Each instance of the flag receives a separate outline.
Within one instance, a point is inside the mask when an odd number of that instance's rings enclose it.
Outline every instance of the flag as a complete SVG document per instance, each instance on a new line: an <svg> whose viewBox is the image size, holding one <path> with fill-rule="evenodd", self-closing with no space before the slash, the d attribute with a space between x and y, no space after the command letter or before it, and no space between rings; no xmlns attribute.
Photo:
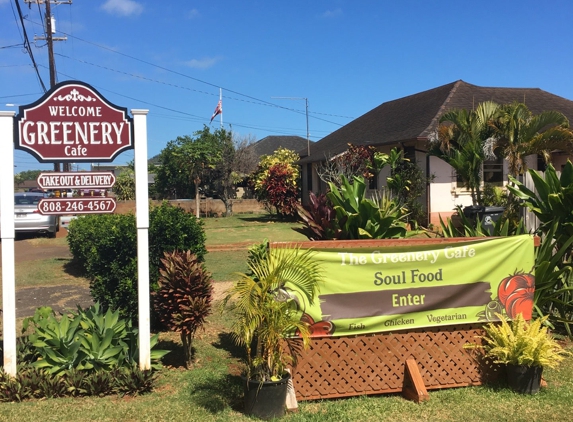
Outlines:
<svg viewBox="0 0 573 422"><path fill-rule="evenodd" d="M218 115L222 113L222 102L221 98L218 102L218 103L212 116L210 122Z"/></svg>

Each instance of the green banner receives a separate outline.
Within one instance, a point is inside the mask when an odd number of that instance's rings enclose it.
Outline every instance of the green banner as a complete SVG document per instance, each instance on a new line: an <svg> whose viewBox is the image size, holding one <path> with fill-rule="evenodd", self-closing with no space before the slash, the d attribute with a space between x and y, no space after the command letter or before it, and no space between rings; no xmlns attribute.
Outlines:
<svg viewBox="0 0 573 422"><path fill-rule="evenodd" d="M314 258L322 263L325 282L321 284L319 298L312 306L298 298L304 319L310 323L313 336L341 336L374 333L416 328L492 321L497 319L496 312L513 319L520 312L527 319L531 319L535 281L533 273L534 263L534 246L533 237L525 235L464 242L446 243L419 246L328 249L322 249L319 242L312 248L316 254Z"/></svg>

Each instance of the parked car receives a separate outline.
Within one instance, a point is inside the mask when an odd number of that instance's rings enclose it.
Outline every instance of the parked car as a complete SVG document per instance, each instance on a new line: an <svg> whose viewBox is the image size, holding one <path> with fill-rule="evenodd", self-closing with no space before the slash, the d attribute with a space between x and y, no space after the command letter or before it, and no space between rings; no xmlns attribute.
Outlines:
<svg viewBox="0 0 573 422"><path fill-rule="evenodd" d="M14 221L16 233L37 233L46 234L50 237L55 237L59 229L59 217L54 215L43 215L39 213L38 205L41 199L45 197L45 194L36 192L21 192L15 193L15 216Z"/></svg>

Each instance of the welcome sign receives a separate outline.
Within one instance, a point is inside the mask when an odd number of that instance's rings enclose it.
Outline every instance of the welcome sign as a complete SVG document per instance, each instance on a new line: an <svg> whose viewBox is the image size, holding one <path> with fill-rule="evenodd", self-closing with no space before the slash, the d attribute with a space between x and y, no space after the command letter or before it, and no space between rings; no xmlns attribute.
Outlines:
<svg viewBox="0 0 573 422"><path fill-rule="evenodd" d="M299 296L298 301L303 320L309 322L313 336L341 336L382 332L396 330L491 321L498 320L496 313L512 318L521 312L527 320L531 318L535 281L533 273L534 263L534 240L532 236L525 235L463 242L401 246L352 248L350 241L344 249L323 249L320 242L313 242L314 258L322 263L324 282L320 287L319 299L311 306Z"/></svg>

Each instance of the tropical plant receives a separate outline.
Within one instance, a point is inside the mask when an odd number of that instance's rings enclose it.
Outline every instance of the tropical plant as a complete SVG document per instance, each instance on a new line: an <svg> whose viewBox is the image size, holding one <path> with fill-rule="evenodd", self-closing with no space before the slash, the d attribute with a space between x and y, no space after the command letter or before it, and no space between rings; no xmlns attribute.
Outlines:
<svg viewBox="0 0 573 422"><path fill-rule="evenodd" d="M462 181L471 194L473 205L481 205L482 201L481 194L482 170L483 163L486 158L486 151L485 146L486 142L493 134L493 129L490 125L491 120L497 111L498 105L490 101L478 104L476 110L468 111L464 109L447 111L440 119L440 125L437 131L430 140L428 153L443 160L456 170L457 175Z"/></svg>
<svg viewBox="0 0 573 422"><path fill-rule="evenodd" d="M541 245L536 249L535 268L535 280L534 311L537 316L546 316L550 324L556 328L563 328L568 337L573 338L573 332L571 328L573 324L573 267L568 263L562 262L573 244L573 236L566 240L564 244L558 245L555 239L560 228L559 222L554 223L541 241Z"/></svg>
<svg viewBox="0 0 573 422"><path fill-rule="evenodd" d="M433 178L425 175L417 164L403 157L403 151L397 152L392 149L389 161L391 168L391 174L387 179L387 185L393 197L396 201L407 209L408 213L407 220L419 226L425 225L427 220L427 214L419 200L423 195L428 185ZM400 153L395 157L392 156Z"/></svg>
<svg viewBox="0 0 573 422"><path fill-rule="evenodd" d="M337 239L341 232L336 219L336 214L332 206L328 200L326 194L321 194L317 196L314 192L309 191L309 205L305 207L298 203L297 211L299 218L303 225L301 228L293 229L303 234L311 240L320 240Z"/></svg>
<svg viewBox="0 0 573 422"><path fill-rule="evenodd" d="M263 260L254 260L249 262L249 268L253 275L241 274L239 279L230 290L223 303L234 312L235 318L231 328L233 338L236 343L246 348L247 370L247 377L261 382L281 379L285 374L286 367L296 359L297 348L294 341L285 343L285 339L298 335L302 341L304 348L310 345L310 333L307 322L303 320L301 306L312 304L318 295L321 272L319 263L313 259L314 253L309 250L303 251L299 249L272 249ZM293 293L298 293L298 299Z"/></svg>
<svg viewBox="0 0 573 422"><path fill-rule="evenodd" d="M546 322L547 317L536 319L530 322L526 322L522 314L518 314L510 323L502 314L496 314L502 323L490 323L484 326L485 335L479 336L483 341L483 348L486 355L494 359L494 363L555 368L561 362L568 353L561 346L548 331L548 327L542 325ZM476 347L475 343L466 347Z"/></svg>
<svg viewBox="0 0 573 422"><path fill-rule="evenodd" d="M118 311L114 312L108 309L106 313L102 313L100 305L96 304L85 311L78 307L78 313L71 312L58 318L53 310L48 307L42 307L37 309L33 317L26 318L23 322L22 333L26 333L31 326L34 331L23 340L31 349L27 356L27 363L35 368L43 370L51 374L61 375L69 370L87 371L106 370L123 366L132 366L137 363L137 329L132 328L130 322L120 318ZM160 360L168 351L152 350L151 359L154 367L160 367ZM156 335L151 339L152 349L158 339Z"/></svg>
<svg viewBox="0 0 573 422"><path fill-rule="evenodd" d="M171 252L165 252L160 270L160 276L158 280L159 290L153 294L153 301L155 310L162 324L171 330L180 333L185 357L186 366L190 367L193 360L193 339L196 331L204 325L206 318L211 312L213 285L211 274L206 271L203 264L189 251L175 251Z"/></svg>
<svg viewBox="0 0 573 422"><path fill-rule="evenodd" d="M355 177L352 184L342 175L342 184L339 189L333 182L329 184L330 190L326 195L335 210L337 223L340 228L340 239L367 239L398 238L405 237L407 233L406 226L403 220L406 215L403 209L393 201L387 193L376 193L372 199L366 199L366 185L363 177Z"/></svg>
<svg viewBox="0 0 573 422"><path fill-rule="evenodd" d="M113 186L113 191L117 199L122 201L133 200L135 199L135 173L131 168L127 168L120 173L117 178Z"/></svg>
<svg viewBox="0 0 573 422"><path fill-rule="evenodd" d="M300 158L294 151L280 147L271 155L265 155L261 156L258 167L251 176L249 182L257 200L262 203L268 212L286 216L294 215L297 200L299 196L299 183L300 171L299 166L295 164Z"/></svg>
<svg viewBox="0 0 573 422"><path fill-rule="evenodd" d="M555 168L551 164L547 167L543 177L534 170L529 170L536 192L529 189L521 182L510 176L511 185L507 187L529 210L535 214L540 221L539 231L544 234L548 233L555 222L559 225L559 229L554 233L558 248L573 236L573 164L569 160L563 167L561 175L557 175ZM563 258L563 262L571 264L573 247L570 247Z"/></svg>
<svg viewBox="0 0 573 422"><path fill-rule="evenodd" d="M138 316L137 311L137 245L135 216L131 214L102 214L81 216L70 223L67 240L74 261L84 269L90 281L91 296L105 308L119 309L121 315L136 321ZM150 289L156 290L159 274L160 260L164 252L176 250L190 250L202 261L206 252L205 245L205 235L202 221L183 209L175 207L165 201L159 206L151 206L149 217L149 267ZM155 321L157 316L152 313L152 320Z"/></svg>
<svg viewBox="0 0 573 422"><path fill-rule="evenodd" d="M471 219L466 216L460 206L456 206L456 215L460 220L460 227L457 227L449 217L444 221L441 216L439 217L441 229L440 235L447 238L456 237L477 237L500 236L509 236L527 234L528 232L522 219L516 224L506 218L499 218L495 223L491 232L483 223L479 216L475 219Z"/></svg>
<svg viewBox="0 0 573 422"><path fill-rule="evenodd" d="M546 162L550 161L551 151L558 150L573 153L573 134L569 129L568 119L562 113L555 111L545 111L535 116L524 103L514 103L500 106L491 122L495 130L494 135L489 139L487 147L492 156L497 151L507 160L509 173L514 177L524 173L527 169L525 157L529 155L536 154L543 156Z"/></svg>
<svg viewBox="0 0 573 422"><path fill-rule="evenodd" d="M260 189L258 199L265 204L265 208L280 217L291 217L295 214L297 206L299 202L299 188L297 184L297 180L293 177L294 171L293 167L286 163L276 163L268 169L267 177L261 181Z"/></svg>

